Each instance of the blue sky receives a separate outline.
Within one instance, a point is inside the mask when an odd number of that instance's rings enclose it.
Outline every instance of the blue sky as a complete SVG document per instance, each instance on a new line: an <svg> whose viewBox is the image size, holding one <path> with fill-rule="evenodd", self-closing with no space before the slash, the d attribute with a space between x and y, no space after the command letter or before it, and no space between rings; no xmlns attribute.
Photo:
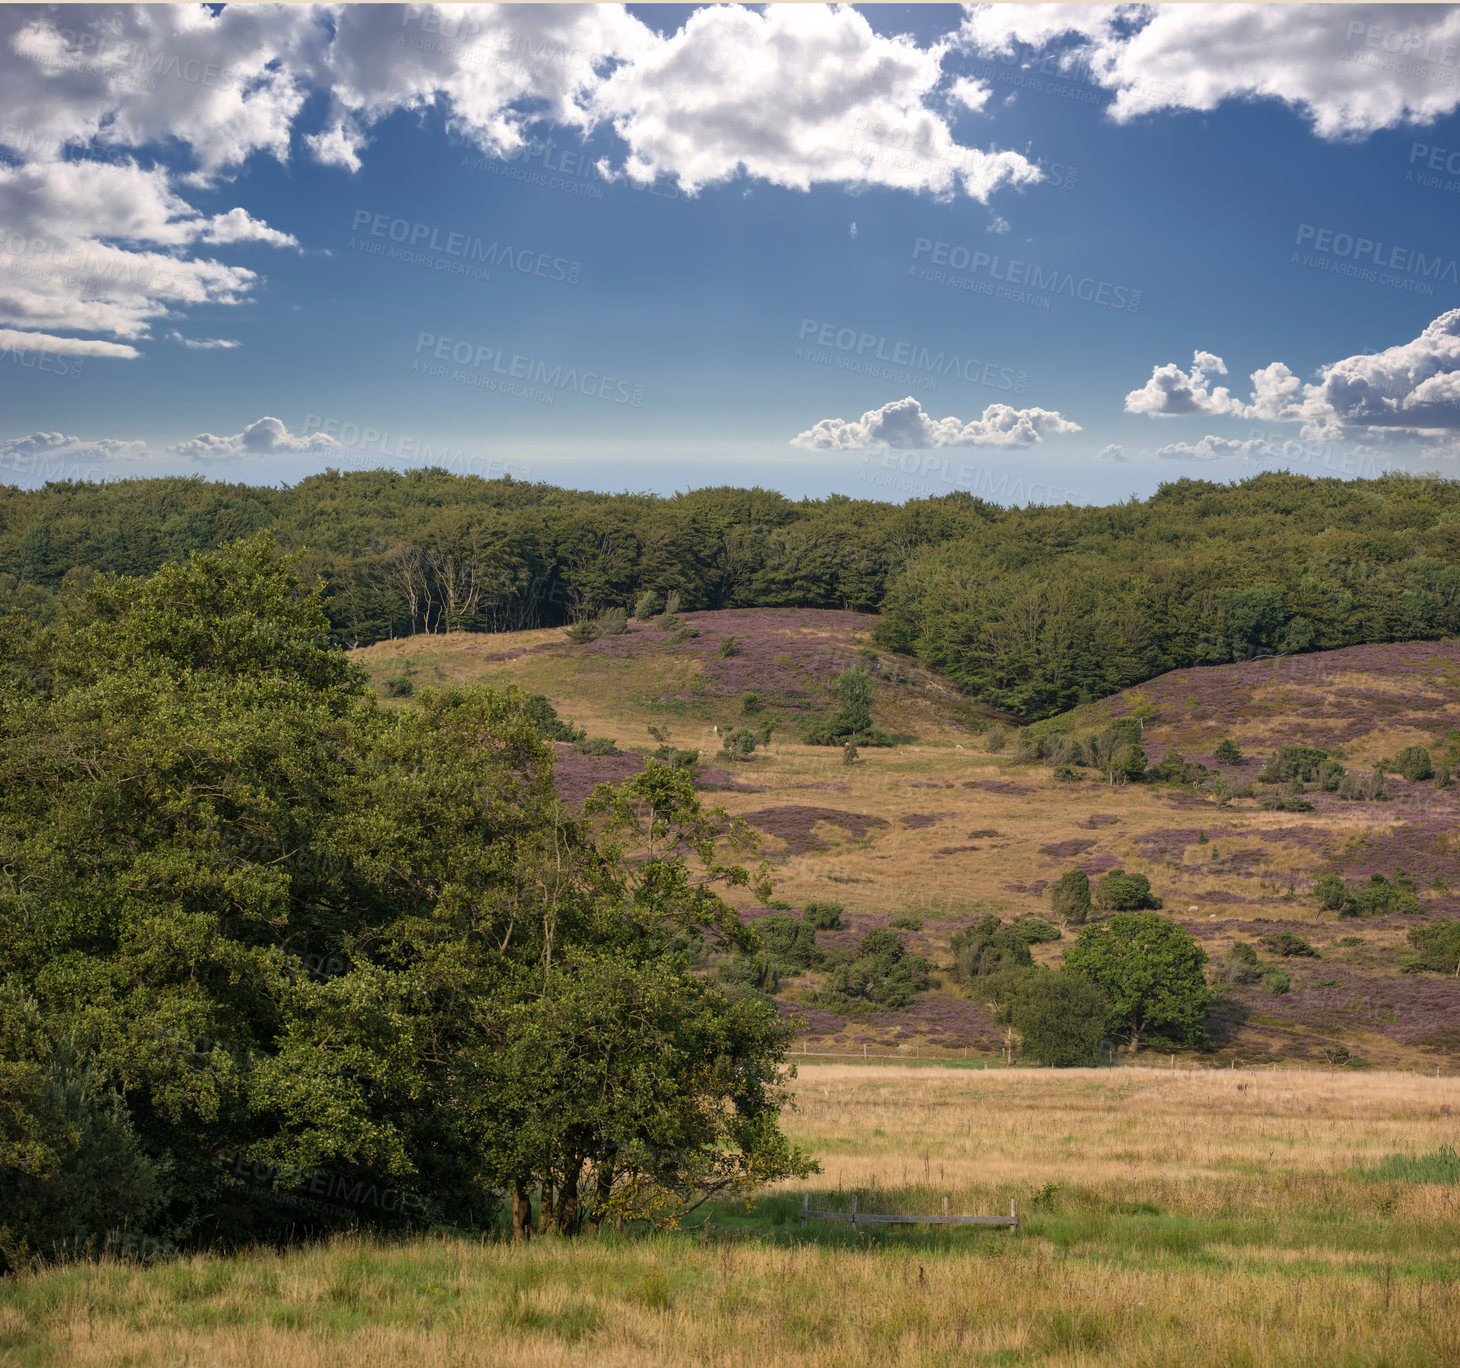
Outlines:
<svg viewBox="0 0 1460 1368"><path fill-rule="evenodd" d="M613 491L734 483L898 499L965 488L1000 501L1110 502L1183 476L1230 480L1277 466L1321 475L1456 469L1459 402L1460 16L1452 7L1105 8L943 6L696 11L691 7L343 11L149 11L103 6L51 13L21 6L0 13L8 113L0 128L0 371L0 477L15 483L182 472L269 484L322 469L425 464Z"/></svg>

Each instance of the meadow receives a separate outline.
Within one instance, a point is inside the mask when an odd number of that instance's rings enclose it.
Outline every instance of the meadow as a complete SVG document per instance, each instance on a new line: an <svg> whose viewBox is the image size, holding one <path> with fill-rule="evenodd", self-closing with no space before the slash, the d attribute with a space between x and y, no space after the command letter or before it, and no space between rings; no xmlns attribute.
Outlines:
<svg viewBox="0 0 1460 1368"><path fill-rule="evenodd" d="M809 1182L813 1207L881 1212L937 1210L996 1215L1018 1201L1019 1230L800 1224L801 1184L764 1194L752 1205L699 1210L680 1232L606 1234L595 1240L535 1240L525 1248L434 1232L391 1243L357 1234L283 1253L181 1254L149 1264L95 1261L19 1278L0 1288L0 1364L16 1368L327 1368L402 1363L431 1368L520 1365L1050 1365L1402 1368L1460 1363L1460 1183L1377 1176L1392 1155L1432 1155L1456 1143L1460 1080L1387 1072L1159 1067L1067 1071L811 1063L801 1066L787 1132L816 1151L823 1170Z"/></svg>

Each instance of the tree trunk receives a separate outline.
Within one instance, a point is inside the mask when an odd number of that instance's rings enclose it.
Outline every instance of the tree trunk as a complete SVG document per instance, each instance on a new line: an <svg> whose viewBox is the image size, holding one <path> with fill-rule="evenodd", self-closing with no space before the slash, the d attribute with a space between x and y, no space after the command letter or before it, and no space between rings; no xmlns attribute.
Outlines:
<svg viewBox="0 0 1460 1368"><path fill-rule="evenodd" d="M596 1169L596 1180L593 1207L586 1226L586 1234L595 1235L606 1213L611 1196L616 1167L610 1158L598 1162Z"/></svg>
<svg viewBox="0 0 1460 1368"><path fill-rule="evenodd" d="M512 1221L514 1242L525 1243L531 1238L531 1206L530 1189L526 1178L514 1181L512 1195Z"/></svg>
<svg viewBox="0 0 1460 1368"><path fill-rule="evenodd" d="M569 1235L575 1233L579 1217L580 1208L578 1190L583 1161L577 1158L568 1168L558 1189L557 1200L554 1209L553 1226L554 1234Z"/></svg>

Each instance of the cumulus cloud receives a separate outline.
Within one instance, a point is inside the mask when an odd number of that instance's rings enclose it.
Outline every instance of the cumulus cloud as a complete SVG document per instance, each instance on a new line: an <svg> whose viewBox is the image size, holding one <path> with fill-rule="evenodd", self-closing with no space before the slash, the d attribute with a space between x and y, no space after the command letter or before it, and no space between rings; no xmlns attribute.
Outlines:
<svg viewBox="0 0 1460 1368"><path fill-rule="evenodd" d="M140 354L135 347L98 340L67 337L39 332L0 328L0 352L48 352L54 355L95 356L122 359L134 359Z"/></svg>
<svg viewBox="0 0 1460 1368"><path fill-rule="evenodd" d="M187 337L175 330L171 330L167 335L169 340L174 341L191 350L212 350L233 349L242 345L237 340L225 339L195 338Z"/></svg>
<svg viewBox="0 0 1460 1368"><path fill-rule="evenodd" d="M144 458L149 454L145 442L106 438L86 439L57 432L37 432L25 436L0 440L0 473L49 479L85 478L85 468Z"/></svg>
<svg viewBox="0 0 1460 1368"><path fill-rule="evenodd" d="M1043 440L1043 436L1080 431L1080 427L1056 412L1035 408L1017 410L1002 404L990 404L980 417L965 423L957 417L934 419L925 414L918 400L910 396L869 411L856 420L824 419L792 439L792 445L812 450L853 450L882 447L909 449L964 446L1026 447Z"/></svg>
<svg viewBox="0 0 1460 1368"><path fill-rule="evenodd" d="M1236 398L1225 388L1209 388L1208 374L1227 374L1220 357L1199 350L1189 372L1172 363L1156 366L1147 385L1126 395L1126 411L1154 416L1231 416L1277 422L1302 422L1305 439L1334 439L1366 430L1378 436L1386 429L1402 435L1460 433L1460 308L1432 320L1414 340L1373 353L1347 357L1319 368L1317 381L1306 384L1283 363L1276 362L1251 373L1252 393L1248 402Z"/></svg>
<svg viewBox="0 0 1460 1368"><path fill-rule="evenodd" d="M1228 372L1222 359L1208 352L1196 351L1189 372L1174 363L1157 366L1145 386L1126 395L1125 408L1128 412L1153 416L1175 416L1241 414L1243 407L1225 387L1210 388L1208 378L1211 374L1224 375Z"/></svg>
<svg viewBox="0 0 1460 1368"><path fill-rule="evenodd" d="M1096 460L1112 463L1124 463L1128 460L1125 455L1123 446L1119 444L1108 444L1097 453Z"/></svg>
<svg viewBox="0 0 1460 1368"><path fill-rule="evenodd" d="M1097 5L978 5L968 12L959 35L964 46L985 55L1014 53L1022 44L1035 51L1052 50L1068 73L1113 93L1109 113L1117 122L1165 109L1211 111L1227 100L1274 99L1295 108L1324 139L1360 136L1399 126L1430 123L1460 107L1460 84L1454 80L1457 47L1460 43L1460 9L1446 5L1404 5Z"/></svg>
<svg viewBox="0 0 1460 1368"><path fill-rule="evenodd" d="M1202 437L1197 443L1176 442L1160 447L1154 454L1158 459L1186 462L1204 462L1234 458L1252 459L1271 454L1268 442L1259 439L1243 440L1228 439L1210 435Z"/></svg>
<svg viewBox="0 0 1460 1368"><path fill-rule="evenodd" d="M326 450L338 447L338 441L324 434L293 436L282 421L272 416L265 416L244 428L241 432L227 436L204 433L170 446L168 450L199 462L256 457L309 450Z"/></svg>

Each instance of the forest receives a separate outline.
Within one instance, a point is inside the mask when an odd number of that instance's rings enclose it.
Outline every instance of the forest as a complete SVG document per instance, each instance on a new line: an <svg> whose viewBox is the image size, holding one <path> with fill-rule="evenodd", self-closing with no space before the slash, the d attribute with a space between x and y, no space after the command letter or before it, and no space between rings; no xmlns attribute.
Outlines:
<svg viewBox="0 0 1460 1368"><path fill-rule="evenodd" d="M183 478L49 484L39 490L0 489L0 600L38 622L50 622L67 587L83 588L97 575L142 575L265 529L300 559L301 574L322 583L332 640L347 647L418 633L512 630L570 624L633 605L642 594L677 592L682 611L775 606L838 608L879 614L878 644L916 656L984 703L1032 721L1176 668L1350 645L1442 637L1460 632L1460 481L1393 474L1360 482L1269 472L1233 485L1181 478L1149 497L1106 506L1038 505L1005 509L962 492L894 504L843 497L793 501L766 489L704 488L673 495L603 494L419 469L320 474L279 489Z"/></svg>

